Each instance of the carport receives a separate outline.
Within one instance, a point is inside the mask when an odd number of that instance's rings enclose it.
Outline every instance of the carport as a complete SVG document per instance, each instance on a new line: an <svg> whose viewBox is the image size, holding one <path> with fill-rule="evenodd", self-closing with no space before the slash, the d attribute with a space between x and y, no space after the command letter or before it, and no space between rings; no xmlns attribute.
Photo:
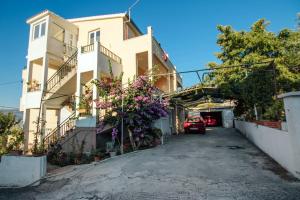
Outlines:
<svg viewBox="0 0 300 200"><path fill-rule="evenodd" d="M233 126L233 115L234 101L225 97L217 87L206 87L201 84L198 84L193 86L169 95L174 103L179 103L184 106L185 110L185 116L191 115L200 115L205 118L208 117L212 118L216 120L216 126L228 128Z"/></svg>

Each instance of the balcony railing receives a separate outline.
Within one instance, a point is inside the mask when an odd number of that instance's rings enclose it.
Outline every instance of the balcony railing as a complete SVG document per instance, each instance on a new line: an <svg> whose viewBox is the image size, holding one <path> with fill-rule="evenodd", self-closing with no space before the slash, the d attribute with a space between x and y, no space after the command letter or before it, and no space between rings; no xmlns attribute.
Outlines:
<svg viewBox="0 0 300 200"><path fill-rule="evenodd" d="M87 53L93 51L94 51L94 43L84 46L81 47L81 53Z"/></svg>
<svg viewBox="0 0 300 200"><path fill-rule="evenodd" d="M156 53L157 57L159 57L160 60L167 64L167 66L174 69L174 65L172 63L169 58L165 59L163 59L163 57L165 53L165 52L162 48L161 46L153 36L153 51L155 55Z"/></svg>
<svg viewBox="0 0 300 200"><path fill-rule="evenodd" d="M162 48L160 44L155 38L154 36L153 39L153 53L157 55L158 58L169 67L176 70L173 64L169 58L165 59L163 59L163 57L165 53L165 52ZM182 80L179 74L176 74L178 80L179 79L181 83Z"/></svg>
<svg viewBox="0 0 300 200"><path fill-rule="evenodd" d="M100 44L99 42L99 48L101 53L105 55L118 63L121 64L121 58L115 54L111 51L109 50L105 47L101 45Z"/></svg>
<svg viewBox="0 0 300 200"><path fill-rule="evenodd" d="M69 57L70 57L77 51L77 47L72 46L68 44L64 44L64 54Z"/></svg>
<svg viewBox="0 0 300 200"><path fill-rule="evenodd" d="M111 59L116 62L120 64L122 63L121 58L111 51L102 45L99 42L97 43L96 44L98 44L98 46L99 52L103 54ZM94 51L95 48L95 44L96 43L94 43L84 46L81 47L81 53L86 53Z"/></svg>

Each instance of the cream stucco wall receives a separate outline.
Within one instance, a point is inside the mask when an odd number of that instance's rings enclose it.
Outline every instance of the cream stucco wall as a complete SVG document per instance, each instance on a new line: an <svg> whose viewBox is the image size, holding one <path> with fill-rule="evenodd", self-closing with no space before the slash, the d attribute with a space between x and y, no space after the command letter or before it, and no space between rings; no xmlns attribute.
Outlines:
<svg viewBox="0 0 300 200"><path fill-rule="evenodd" d="M46 112L46 135L52 131L52 130L56 128L59 121L59 110L51 109L47 109Z"/></svg>
<svg viewBox="0 0 300 200"><path fill-rule="evenodd" d="M99 79L101 73L108 73L108 55L105 55L99 51L98 46L91 52L85 53L81 53L81 47L89 44L89 31L100 30L100 44L105 47L114 54L121 58L121 63L111 60L114 74L117 75L123 72L123 84L132 79L138 74L137 63L137 54L144 53L147 59L147 68L142 70L147 71L151 70L154 63L155 54L159 59L162 72L171 72L175 71L173 64L168 60L166 61L162 60L163 51L154 38L151 27L147 27L147 33L143 35L138 29L133 22L129 21L127 16L123 13L113 15L99 16L66 20L49 11L45 11L31 18L27 22L30 26L27 62L27 69L24 73L26 76L25 81L36 79L41 82L41 88L44 88L47 81L59 68L61 65L71 54L66 51L66 45L76 46L78 50L76 76L76 81L68 81L64 82L65 86L61 85L61 88L67 89L66 85L72 83L74 87L76 82L76 97L80 96L81 74L85 72L91 72L93 79ZM23 85L23 93L21 98L20 109L25 110L24 115L26 119L24 123L25 132L31 133L34 128L32 125L37 118L37 111L39 107L42 93L41 91L31 92L27 92L27 87ZM46 129L51 130L57 125L57 121L62 121L62 118L67 118L63 105L51 106L51 108L56 108L60 111L56 111L48 109L46 113ZM34 25L43 21L47 22L45 36L32 40L32 33ZM163 88L166 92L176 90L176 81L182 82L176 75L173 79L166 77L161 83ZM94 86L93 99L97 98L96 89ZM58 34L60 29L64 30L61 36ZM29 136L29 144L32 140L32 136ZM93 117L97 114L93 109ZM57 101L59 105L63 102Z"/></svg>
<svg viewBox="0 0 300 200"><path fill-rule="evenodd" d="M36 124L33 122L36 122L38 116L39 110L37 109L27 109L26 112L26 116L25 121L23 129L24 127L25 132L25 151L27 151L31 149L33 145L34 141L34 134L36 131Z"/></svg>
<svg viewBox="0 0 300 200"><path fill-rule="evenodd" d="M122 42L121 50L120 54L122 58L123 70L124 74L123 77L123 82L127 82L129 78L131 81L136 74L137 76L137 71L136 54L147 51L148 53L149 51L150 44L149 39L149 38L147 34L140 36L129 39Z"/></svg>
<svg viewBox="0 0 300 200"><path fill-rule="evenodd" d="M19 107L21 112L22 110L24 113L22 114L24 115L25 112L24 111L25 111L24 107L25 109L25 100L26 96L25 98L27 91L27 81L26 83L27 77L27 71L28 70L24 69L22 71L22 93L20 98L20 102ZM25 115L24 117L23 115L23 119L25 118Z"/></svg>
<svg viewBox="0 0 300 200"><path fill-rule="evenodd" d="M37 80L40 84L42 81L43 67L42 63L38 64L38 63L31 62L30 64L29 71L29 75L28 79L31 80Z"/></svg>
<svg viewBox="0 0 300 200"><path fill-rule="evenodd" d="M121 18L112 18L110 19L105 19L93 20L83 21L73 22L79 29L78 43L77 46L79 47L84 46L89 44L88 37L89 39L89 32L100 29L100 43L115 53L118 54L120 50L120 46L123 40L123 19Z"/></svg>

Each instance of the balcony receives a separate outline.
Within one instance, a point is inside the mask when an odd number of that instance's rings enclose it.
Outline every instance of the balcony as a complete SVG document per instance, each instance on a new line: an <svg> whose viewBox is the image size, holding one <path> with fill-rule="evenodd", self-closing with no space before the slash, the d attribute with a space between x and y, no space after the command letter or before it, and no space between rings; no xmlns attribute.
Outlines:
<svg viewBox="0 0 300 200"><path fill-rule="evenodd" d="M166 53L158 42L155 38L156 37L152 37L152 39L153 43L152 41L153 54L155 54L159 60L160 60L162 64L163 63L170 69L175 70L175 72L177 72L173 64L166 54ZM182 80L179 74L176 74L177 79L181 84Z"/></svg>
<svg viewBox="0 0 300 200"><path fill-rule="evenodd" d="M174 65L172 63L168 57L167 57L166 53L162 48L160 44L160 42L159 44L155 38L154 36L153 39L152 45L153 51L153 53L159 58L161 62L167 65L169 69L175 69Z"/></svg>
<svg viewBox="0 0 300 200"><path fill-rule="evenodd" d="M105 75L105 76L110 74L110 66L108 65L111 65L112 69L114 75L119 76L122 71L122 58L117 55L99 43L94 43L84 46L82 46L79 51L78 58L78 72L81 73L92 71L99 75ZM109 60L110 62L107 61Z"/></svg>
<svg viewBox="0 0 300 200"><path fill-rule="evenodd" d="M122 63L122 62L121 58L105 47L99 43L94 43L92 44L91 44L84 46L81 47L81 52L82 54L94 51L95 49L95 45L98 45L99 52L106 56L112 60L120 64Z"/></svg>

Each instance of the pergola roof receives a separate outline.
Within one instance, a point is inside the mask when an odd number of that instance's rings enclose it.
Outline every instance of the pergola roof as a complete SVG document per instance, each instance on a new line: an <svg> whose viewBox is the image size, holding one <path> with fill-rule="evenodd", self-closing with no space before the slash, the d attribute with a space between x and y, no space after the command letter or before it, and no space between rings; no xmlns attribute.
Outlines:
<svg viewBox="0 0 300 200"><path fill-rule="evenodd" d="M197 84L190 87L165 95L167 97L169 97L177 102L187 107L193 106L197 106L199 104L203 103L207 103L209 98L212 102L218 103L221 103L230 98L225 96L218 87L213 87L205 86L202 84Z"/></svg>

